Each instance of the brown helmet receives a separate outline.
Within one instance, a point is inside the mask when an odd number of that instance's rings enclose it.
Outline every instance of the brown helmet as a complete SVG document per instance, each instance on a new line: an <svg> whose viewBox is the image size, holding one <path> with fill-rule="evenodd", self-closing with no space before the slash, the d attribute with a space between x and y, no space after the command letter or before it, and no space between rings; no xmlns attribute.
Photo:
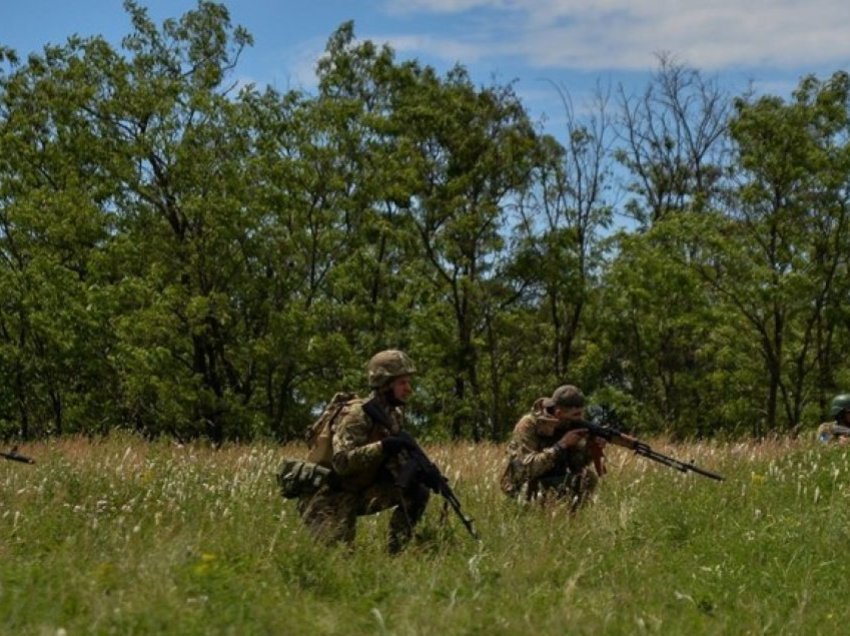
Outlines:
<svg viewBox="0 0 850 636"><path fill-rule="evenodd" d="M379 352L372 357L367 364L367 372L369 385L373 388L382 388L398 377L415 374L417 370L412 360L407 354L399 350L391 349Z"/></svg>
<svg viewBox="0 0 850 636"><path fill-rule="evenodd" d="M583 407L585 402L584 396L582 392L578 387L571 385L562 385L555 390L550 398L544 398L543 405L546 408L560 407L565 408Z"/></svg>

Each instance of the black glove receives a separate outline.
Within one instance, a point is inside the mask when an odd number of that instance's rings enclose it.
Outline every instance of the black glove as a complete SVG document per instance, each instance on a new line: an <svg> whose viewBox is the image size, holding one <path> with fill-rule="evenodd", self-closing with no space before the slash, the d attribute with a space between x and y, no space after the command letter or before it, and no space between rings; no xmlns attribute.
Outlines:
<svg viewBox="0 0 850 636"><path fill-rule="evenodd" d="M403 439L407 442L408 448L416 448L418 445L415 439L411 434L403 430L401 430L393 436Z"/></svg>
<svg viewBox="0 0 850 636"><path fill-rule="evenodd" d="M416 447L416 443L410 435L402 431L395 435L392 435L382 439L381 442L383 453L387 456L392 456L396 455L403 450L414 450Z"/></svg>

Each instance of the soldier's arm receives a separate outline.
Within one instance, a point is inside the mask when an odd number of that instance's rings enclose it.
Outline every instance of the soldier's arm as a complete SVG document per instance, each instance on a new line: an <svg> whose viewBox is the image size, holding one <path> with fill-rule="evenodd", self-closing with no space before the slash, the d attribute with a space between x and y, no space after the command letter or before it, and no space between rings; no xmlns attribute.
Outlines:
<svg viewBox="0 0 850 636"><path fill-rule="evenodd" d="M509 448L512 460L519 464L523 478L527 480L537 478L555 467L559 452L555 447L540 448L539 438L534 429L534 422L529 418L523 418L516 426Z"/></svg>
<svg viewBox="0 0 850 636"><path fill-rule="evenodd" d="M380 441L370 441L370 436L373 430L373 425L362 409L361 405L356 405L338 422L333 439L333 453L332 464L335 471L341 475L349 475L376 469L384 460L383 450Z"/></svg>

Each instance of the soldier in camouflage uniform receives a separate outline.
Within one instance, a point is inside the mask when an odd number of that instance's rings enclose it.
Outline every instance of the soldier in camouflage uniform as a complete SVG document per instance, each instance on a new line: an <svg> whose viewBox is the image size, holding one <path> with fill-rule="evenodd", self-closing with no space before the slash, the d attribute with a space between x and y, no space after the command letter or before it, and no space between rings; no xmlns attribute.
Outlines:
<svg viewBox="0 0 850 636"><path fill-rule="evenodd" d="M589 500L598 482L598 475L604 474L604 440L596 438L587 439L587 429L579 427L584 415L584 396L576 386L564 385L556 389L550 398L539 398L534 404L530 413L523 416L515 426L508 448L508 463L501 479L502 490L510 496L526 500L534 499L567 501L572 512ZM592 463L597 471L591 470Z"/></svg>
<svg viewBox="0 0 850 636"><path fill-rule="evenodd" d="M350 544L354 541L357 516L373 514L394 507L389 524L389 551L396 554L410 540L414 526L423 515L429 498L429 490L421 484L415 482L403 490L396 485L396 478L405 458L405 451L411 446L411 437L402 431L404 405L412 392L411 377L416 371L413 361L401 350L385 350L373 356L367 365L368 381L373 390L367 399L354 399L346 405L334 427L332 465L334 479L320 488L315 494L299 502L299 512L313 535L328 543L345 542Z"/></svg>
<svg viewBox="0 0 850 636"><path fill-rule="evenodd" d="M818 427L817 434L817 439L822 442L826 443L835 441L841 444L850 442L850 394L841 394L834 397L830 406L830 416L834 419L823 423Z"/></svg>

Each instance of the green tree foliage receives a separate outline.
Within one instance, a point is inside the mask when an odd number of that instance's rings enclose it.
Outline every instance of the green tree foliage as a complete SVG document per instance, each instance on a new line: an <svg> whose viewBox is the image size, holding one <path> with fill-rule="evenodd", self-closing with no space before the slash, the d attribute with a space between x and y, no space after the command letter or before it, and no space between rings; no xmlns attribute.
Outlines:
<svg viewBox="0 0 850 636"><path fill-rule="evenodd" d="M295 438L335 390L365 390L363 364L377 350L398 346L411 352L421 371L410 412L413 425L436 436L501 439L533 400L565 382L579 383L596 401L612 401L646 432L663 428L682 436L783 430L822 414L831 392L847 389L848 306L848 77L841 72L824 81L806 77L789 103L771 96L730 101L710 78L662 56L658 73L639 97L620 92L615 109L601 90L590 109L574 108L566 88L555 86L563 101L565 127L552 136L540 133L511 84L477 86L460 64L443 75L414 60L398 60L391 48L357 39L351 22L334 31L318 64L316 94L239 84L233 77L241 51L253 41L220 3L202 2L181 17L154 24L141 4L125 3L131 30L118 47L99 37L76 37L23 58L0 46L0 390L0 435L30 437L74 432L99 433L121 426L182 439ZM619 213L637 222L611 233Z"/></svg>
<svg viewBox="0 0 850 636"><path fill-rule="evenodd" d="M420 269L423 288L418 319L441 327L422 334L430 350L427 359L438 364L446 381L442 386L451 434L456 437L468 430L476 440L482 437L487 401L482 384L481 371L487 316L503 309L513 295L502 275L507 247L503 233L508 205L530 181L538 140L520 102L509 86L475 89L464 69L454 68L442 82L429 70L418 74L417 93L409 93L397 114L415 150L416 186L409 210L424 253Z"/></svg>
<svg viewBox="0 0 850 636"><path fill-rule="evenodd" d="M97 89L90 81L91 70L84 60L85 47L99 47L102 42L72 39L63 47L47 47L41 55L32 55L23 66L12 52L4 54L10 71L0 77L0 279L3 291L0 309L0 357L6 397L0 410L6 431L19 432L23 437L67 430L68 421L86 420L90 426L107 427L118 419L100 409L100 403L113 401L116 388L108 355L114 343L109 322L109 300L102 287L101 264L115 227L111 215L119 194L113 184L103 179L101 166L111 149L85 111Z"/></svg>
<svg viewBox="0 0 850 636"><path fill-rule="evenodd" d="M835 322L828 317L845 312L848 232L848 209L847 188L850 175L850 111L850 79L843 71L822 82L812 77L804 78L789 104L775 97L736 101L731 133L737 149L740 177L729 208L700 235L709 259L698 268L716 293L740 318L758 348L762 369L760 385L764 388L764 416L755 433L799 424L805 405L813 397L823 404L829 391L835 390Z"/></svg>
<svg viewBox="0 0 850 636"><path fill-rule="evenodd" d="M706 77L700 71L679 63L667 53L659 56L659 68L641 95L630 95L620 86L618 132L621 142L615 153L616 158L629 172L627 190L630 195L624 206L626 213L642 226L649 226L675 212L686 209L702 210L711 208L713 200L719 194L725 165L724 148L729 107L729 101L715 79Z"/></svg>
<svg viewBox="0 0 850 636"><path fill-rule="evenodd" d="M539 341L540 349L536 352L542 364L538 370L544 374L553 371L556 379L572 375L585 312L599 286L598 278L604 256L599 234L609 228L612 220L612 210L608 196L612 180L610 165L611 124L607 96L600 92L595 97L590 115L583 121L578 118L568 93L557 86L564 107L566 147L552 137L544 138L530 187L523 194L518 210L516 265L527 275L526 282L535 294L532 306L541 309L535 321L551 330L551 336Z"/></svg>

